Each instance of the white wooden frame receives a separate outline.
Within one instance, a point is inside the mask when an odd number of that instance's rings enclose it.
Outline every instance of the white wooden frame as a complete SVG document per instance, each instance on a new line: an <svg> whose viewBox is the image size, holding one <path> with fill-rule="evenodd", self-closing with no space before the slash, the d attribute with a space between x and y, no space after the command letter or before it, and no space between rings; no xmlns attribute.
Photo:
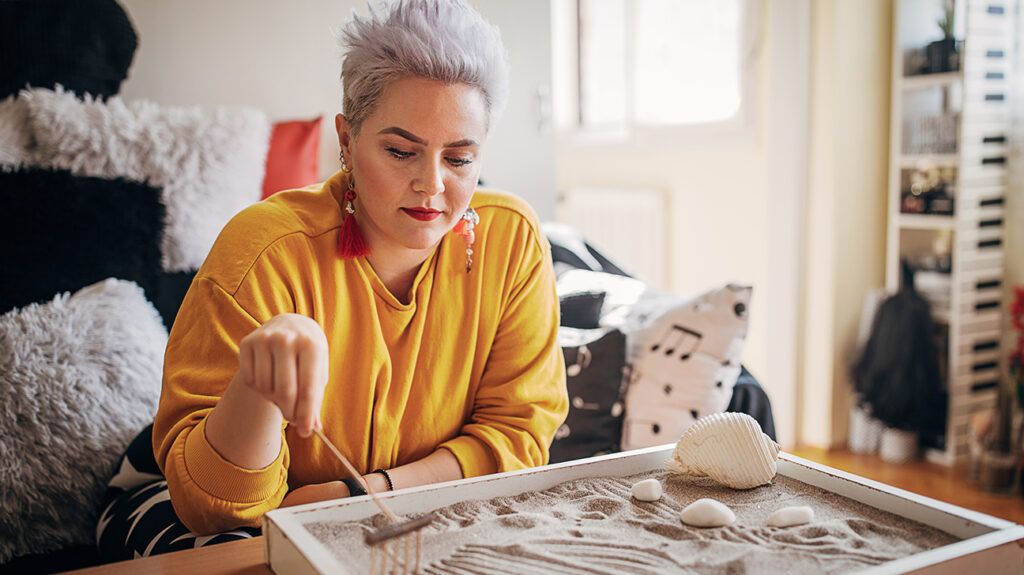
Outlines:
<svg viewBox="0 0 1024 575"><path fill-rule="evenodd" d="M1019 574L1024 563L1024 526L951 505L783 453L778 464L780 474L940 530L962 539L958 542L860 571L864 575L888 575L908 573L949 574L979 573L994 574ZM672 454L673 444L536 468L403 490L382 495L390 507L398 514L421 513L458 502L540 491L570 480L592 477L624 476L662 468L665 460ZM377 508L367 495L276 510L266 513L263 526L266 562L276 573L298 574L351 573L304 526L308 523L325 520L355 521L377 514Z"/></svg>

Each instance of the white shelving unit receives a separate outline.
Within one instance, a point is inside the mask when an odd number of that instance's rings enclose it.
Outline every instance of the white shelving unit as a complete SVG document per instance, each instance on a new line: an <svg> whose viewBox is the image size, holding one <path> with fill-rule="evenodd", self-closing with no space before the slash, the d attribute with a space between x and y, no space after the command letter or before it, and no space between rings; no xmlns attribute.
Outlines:
<svg viewBox="0 0 1024 575"><path fill-rule="evenodd" d="M944 36L937 22L946 15L943 0L898 0L894 5L894 25L887 261L887 288L891 293L899 289L902 258L920 266L920 262L950 261L948 282L933 281L947 270L929 271L933 286L948 283L949 291L938 299L949 304L933 307L935 322L946 327L946 386L950 397L944 449L931 452L928 458L949 464L968 454L968 428L971 415L995 407L999 377L1003 275L1004 200L1006 195L1013 37L1018 0L955 0L952 32L957 48L951 65L937 65L930 51ZM921 180L930 185L942 180L947 195L952 197L952 215L945 200L941 215L929 214ZM948 261L935 253L936 246L948 246ZM916 181L918 196L910 191Z"/></svg>

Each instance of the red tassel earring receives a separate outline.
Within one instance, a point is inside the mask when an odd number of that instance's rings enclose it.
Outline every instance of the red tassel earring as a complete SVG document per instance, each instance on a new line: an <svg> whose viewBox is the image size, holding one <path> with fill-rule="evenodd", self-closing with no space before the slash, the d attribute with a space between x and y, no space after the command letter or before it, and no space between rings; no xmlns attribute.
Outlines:
<svg viewBox="0 0 1024 575"><path fill-rule="evenodd" d="M454 229L455 233L461 236L466 244L466 270L467 274L471 273L473 260L472 259L474 252L472 248L476 238L474 229L480 220L479 216L471 206L466 211Z"/></svg>
<svg viewBox="0 0 1024 575"><path fill-rule="evenodd" d="M340 155L342 170L347 176L348 189L345 193L344 219L342 227L339 233L338 248L338 255L342 258L364 257L370 255L370 250L354 216L355 212L354 203L356 196L351 169L347 166L343 154Z"/></svg>

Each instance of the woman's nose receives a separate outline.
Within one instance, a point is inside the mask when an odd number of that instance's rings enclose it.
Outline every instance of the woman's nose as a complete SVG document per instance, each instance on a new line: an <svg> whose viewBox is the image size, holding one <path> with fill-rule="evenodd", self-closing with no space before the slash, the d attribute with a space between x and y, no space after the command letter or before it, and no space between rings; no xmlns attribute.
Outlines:
<svg viewBox="0 0 1024 575"><path fill-rule="evenodd" d="M417 181L414 186L415 190L419 192L425 193L430 196L433 196L443 192L445 188L443 167L440 160L425 162Z"/></svg>

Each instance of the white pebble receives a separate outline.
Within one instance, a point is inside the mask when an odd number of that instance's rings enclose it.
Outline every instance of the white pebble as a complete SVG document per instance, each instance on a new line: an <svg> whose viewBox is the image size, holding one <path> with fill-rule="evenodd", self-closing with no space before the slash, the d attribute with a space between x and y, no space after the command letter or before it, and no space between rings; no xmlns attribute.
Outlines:
<svg viewBox="0 0 1024 575"><path fill-rule="evenodd" d="M814 521L814 510L808 506L793 506L780 509L771 514L767 521L768 525L774 527L788 527L806 524Z"/></svg>
<svg viewBox="0 0 1024 575"><path fill-rule="evenodd" d="M641 501L650 502L656 501L660 499L663 493L663 488L658 480L653 478L639 481L632 486L632 496L636 499Z"/></svg>
<svg viewBox="0 0 1024 575"><path fill-rule="evenodd" d="M682 521L688 525L696 527L720 527L732 525L736 521L736 517L732 510L721 502L707 498L702 498L692 503L682 510L680 517Z"/></svg>

